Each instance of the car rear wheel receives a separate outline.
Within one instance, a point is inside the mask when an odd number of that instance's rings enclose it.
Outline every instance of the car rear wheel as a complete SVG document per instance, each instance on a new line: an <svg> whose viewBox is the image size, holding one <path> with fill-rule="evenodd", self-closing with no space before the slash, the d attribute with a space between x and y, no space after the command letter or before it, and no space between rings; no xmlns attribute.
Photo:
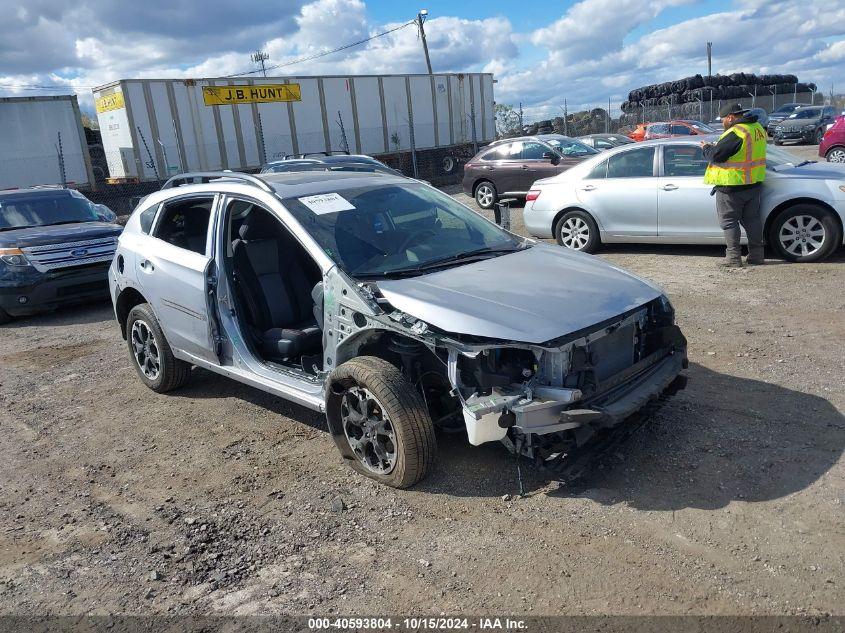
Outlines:
<svg viewBox="0 0 845 633"><path fill-rule="evenodd" d="M497 192L495 186L490 181L483 181L476 186L475 197L476 204L483 209L491 209L497 200Z"/></svg>
<svg viewBox="0 0 845 633"><path fill-rule="evenodd" d="M845 163L845 147L834 147L828 151L826 155L826 159L828 162L839 163Z"/></svg>
<svg viewBox="0 0 845 633"><path fill-rule="evenodd" d="M327 401L327 416L334 441L354 470L384 484L398 488L406 488L420 481L430 470L434 462L436 451L434 426L420 394L397 367L380 358L363 356L344 363L335 370L329 380L329 395Z"/></svg>
<svg viewBox="0 0 845 633"><path fill-rule="evenodd" d="M824 136L825 130L822 128L820 128L816 131L815 136L814 143L818 145L822 142Z"/></svg>
<svg viewBox="0 0 845 633"><path fill-rule="evenodd" d="M583 211L575 210L566 213L559 219L555 228L555 236L558 244L567 248L578 251L589 253L595 252L600 244L600 238L598 228L592 217Z"/></svg>
<svg viewBox="0 0 845 633"><path fill-rule="evenodd" d="M0 324L4 324L8 323L12 321L12 317L6 312L1 307L0 309Z"/></svg>
<svg viewBox="0 0 845 633"><path fill-rule="evenodd" d="M830 212L820 207L810 204L799 204L781 211L771 224L769 236L769 243L783 259L794 262L814 262L822 260L830 255L841 241L838 224Z"/></svg>
<svg viewBox="0 0 845 633"><path fill-rule="evenodd" d="M145 303L134 306L128 315L126 323L127 343L136 370L143 383L155 392L163 393L176 389L184 385L190 377L191 365L175 357L149 304Z"/></svg>

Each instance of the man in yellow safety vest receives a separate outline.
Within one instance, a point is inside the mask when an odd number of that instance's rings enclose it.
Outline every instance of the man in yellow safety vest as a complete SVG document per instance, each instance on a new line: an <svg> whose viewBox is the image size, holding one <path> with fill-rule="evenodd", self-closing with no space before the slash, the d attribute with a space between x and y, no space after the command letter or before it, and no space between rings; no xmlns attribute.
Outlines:
<svg viewBox="0 0 845 633"><path fill-rule="evenodd" d="M751 115L737 102L721 108L720 114L725 130L715 144L703 143L704 156L709 162L703 182L713 185L716 196L716 210L720 226L724 231L726 243L726 258L723 265L730 267L742 267L740 239L740 226L745 229L748 243L748 255L745 262L749 265L759 265L764 263L763 239L763 227L760 210L762 184L765 178L767 134L755 115Z"/></svg>

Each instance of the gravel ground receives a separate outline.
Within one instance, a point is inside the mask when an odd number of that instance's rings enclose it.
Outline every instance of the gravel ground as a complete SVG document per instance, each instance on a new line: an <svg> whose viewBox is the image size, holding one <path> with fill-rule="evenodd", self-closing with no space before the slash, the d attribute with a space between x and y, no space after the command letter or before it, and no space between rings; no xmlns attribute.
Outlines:
<svg viewBox="0 0 845 633"><path fill-rule="evenodd" d="M658 410L649 424L597 464L581 486L571 490L527 468L525 498L518 497L514 460L499 444L471 448L462 437L440 436L436 471L413 490L396 492L356 475L341 463L321 416L278 398L197 369L185 389L165 397L149 391L138 381L108 303L18 321L0 330L0 612L22 614L399 614L656 614L842 614L845 582L845 533L843 529L845 420L844 251L824 264L788 265L775 261L759 269L719 270L719 248L617 246L603 250L600 257L661 283L672 297L690 346L689 387ZM514 226L521 231L521 211L515 210Z"/></svg>

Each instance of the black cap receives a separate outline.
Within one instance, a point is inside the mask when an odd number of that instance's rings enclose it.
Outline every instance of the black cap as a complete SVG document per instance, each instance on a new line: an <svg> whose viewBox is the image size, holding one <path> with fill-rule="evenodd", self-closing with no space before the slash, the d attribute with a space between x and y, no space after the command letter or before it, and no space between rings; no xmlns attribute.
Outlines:
<svg viewBox="0 0 845 633"><path fill-rule="evenodd" d="M726 116L742 114L748 111L748 109L743 108L740 103L732 103L724 106L720 109L719 114L720 118L725 118Z"/></svg>

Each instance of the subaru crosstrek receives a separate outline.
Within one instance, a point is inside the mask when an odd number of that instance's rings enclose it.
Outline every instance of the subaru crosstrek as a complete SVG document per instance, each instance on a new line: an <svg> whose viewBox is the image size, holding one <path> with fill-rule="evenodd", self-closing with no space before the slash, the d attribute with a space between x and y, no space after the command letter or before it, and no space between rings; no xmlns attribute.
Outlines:
<svg viewBox="0 0 845 633"><path fill-rule="evenodd" d="M0 192L0 323L5 323L16 317L54 309L67 304L83 302L108 296L107 270L114 254L121 226L113 223L115 216L107 207L92 203L80 192L70 189L46 187Z"/></svg>
<svg viewBox="0 0 845 633"><path fill-rule="evenodd" d="M687 343L674 322L673 307L659 288L597 258L512 235L424 182L382 173L308 171L254 176L223 171L176 176L135 210L121 236L109 277L116 316L139 378L154 391L165 392L182 386L196 365L326 413L330 432L344 459L356 470L390 486L407 487L421 479L433 465L436 427L466 433L472 445L501 440L510 450L539 461L551 460L585 441L595 430L615 425L663 393L682 387Z"/></svg>

